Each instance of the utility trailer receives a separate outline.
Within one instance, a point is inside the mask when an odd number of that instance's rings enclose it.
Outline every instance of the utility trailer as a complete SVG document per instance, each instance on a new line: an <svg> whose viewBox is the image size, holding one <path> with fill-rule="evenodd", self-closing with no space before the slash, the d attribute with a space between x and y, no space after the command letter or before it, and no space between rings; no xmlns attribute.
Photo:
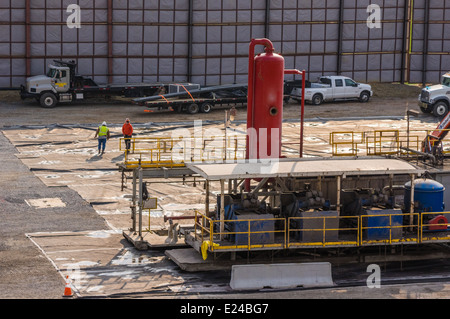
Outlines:
<svg viewBox="0 0 450 319"><path fill-rule="evenodd" d="M242 104L247 102L247 85L239 84L214 86L202 88L198 87L191 90L185 85L179 84L173 84L170 86L177 86L179 90L170 90L176 93L169 93L165 95L156 95L147 97L139 98L133 100L135 104L148 107L146 111L151 112L157 110L167 110L181 112L185 112L189 114L195 114L199 112L204 113L209 113L216 105Z"/></svg>
<svg viewBox="0 0 450 319"><path fill-rule="evenodd" d="M26 86L21 85L20 92L21 99L33 98L37 100L43 108L53 108L59 103L69 103L73 101L84 100L90 98L107 97L116 96L131 97L150 96L156 94L161 90L167 91L168 84L157 83L151 84L141 83L113 84L99 85L90 78L75 74L77 65L75 61L64 61L54 60L55 64L49 65L49 69L47 75L40 75L27 78L26 82Z"/></svg>

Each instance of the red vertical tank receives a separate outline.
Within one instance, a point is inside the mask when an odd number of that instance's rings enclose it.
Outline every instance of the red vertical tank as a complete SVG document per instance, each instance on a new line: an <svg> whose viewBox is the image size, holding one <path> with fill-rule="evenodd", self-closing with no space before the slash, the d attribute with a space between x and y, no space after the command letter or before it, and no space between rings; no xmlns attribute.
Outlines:
<svg viewBox="0 0 450 319"><path fill-rule="evenodd" d="M264 158L279 158L281 155L281 145L283 110L284 68L284 57L273 52L274 50L272 43L267 39L253 39L250 44L249 63L248 95L247 112L247 159ZM265 45L265 52L254 57L254 47L259 44Z"/></svg>

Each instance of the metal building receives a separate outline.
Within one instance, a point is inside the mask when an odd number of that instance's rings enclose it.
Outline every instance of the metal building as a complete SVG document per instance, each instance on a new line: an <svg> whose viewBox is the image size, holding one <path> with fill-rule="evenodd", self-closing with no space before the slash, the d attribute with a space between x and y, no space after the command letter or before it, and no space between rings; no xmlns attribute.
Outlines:
<svg viewBox="0 0 450 319"><path fill-rule="evenodd" d="M92 77L98 83L188 81L205 85L245 83L247 74L248 44L251 38L267 37L272 40L276 49L286 58L286 68L306 69L310 81L323 74L344 74L361 81L402 82L422 83L439 81L440 75L450 69L449 42L450 35L444 29L450 19L450 1L404 0L220 0L0 0L0 87L14 87L24 83L25 77L44 73L48 63L55 59L75 59L78 63L78 73Z"/></svg>

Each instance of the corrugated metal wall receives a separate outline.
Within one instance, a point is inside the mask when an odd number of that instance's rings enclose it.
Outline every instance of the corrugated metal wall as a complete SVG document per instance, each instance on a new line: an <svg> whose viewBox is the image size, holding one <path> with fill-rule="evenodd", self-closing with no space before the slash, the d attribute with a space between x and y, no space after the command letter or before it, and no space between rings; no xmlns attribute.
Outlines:
<svg viewBox="0 0 450 319"><path fill-rule="evenodd" d="M361 81L404 82L438 82L441 74L450 69L449 43L450 32L445 32L450 16L450 0L444 0L194 0L0 0L0 87L17 86L23 83L26 76L46 73L47 64L54 59L73 59L78 61L78 73L91 76L99 83L188 81L208 85L246 82L248 57L248 45L251 38L267 37L274 43L276 50L285 55L287 68L306 69L310 81L323 74L344 74ZM71 3L81 7L81 28L68 28L66 21L71 14L66 10ZM368 28L367 19L371 13L366 10L371 3L381 8L381 28Z"/></svg>

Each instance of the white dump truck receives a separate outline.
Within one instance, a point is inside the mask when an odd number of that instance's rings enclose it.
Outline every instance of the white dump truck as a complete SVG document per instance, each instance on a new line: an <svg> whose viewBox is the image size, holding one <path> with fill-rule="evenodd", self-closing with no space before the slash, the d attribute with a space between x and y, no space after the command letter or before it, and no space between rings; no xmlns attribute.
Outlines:
<svg viewBox="0 0 450 319"><path fill-rule="evenodd" d="M314 83L307 81L305 87L305 101L313 104L314 105L320 105L323 101L346 100L354 100L356 99L362 102L368 102L373 93L371 86L367 84L359 83L348 77L342 76L323 76L319 78L317 83ZM301 99L302 90L301 87L297 87L292 90L290 96L297 100Z"/></svg>
<svg viewBox="0 0 450 319"><path fill-rule="evenodd" d="M423 88L418 98L418 103L422 112L427 113L431 113L437 117L442 117L446 115L449 111L450 101L450 71L442 76L441 84L434 85Z"/></svg>

